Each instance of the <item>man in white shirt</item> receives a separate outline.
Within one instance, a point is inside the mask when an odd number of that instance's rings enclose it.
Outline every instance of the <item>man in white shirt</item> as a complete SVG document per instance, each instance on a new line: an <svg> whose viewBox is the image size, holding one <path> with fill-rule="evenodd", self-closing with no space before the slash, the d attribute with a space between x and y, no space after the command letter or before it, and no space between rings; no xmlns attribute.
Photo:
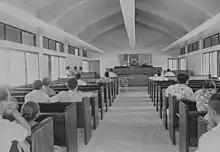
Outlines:
<svg viewBox="0 0 220 152"><path fill-rule="evenodd" d="M113 69L110 69L109 76L110 78L114 78L117 77L116 73L113 72Z"/></svg>
<svg viewBox="0 0 220 152"><path fill-rule="evenodd" d="M66 68L66 73L68 78L73 76L73 72L72 72L70 67L68 65Z"/></svg>
<svg viewBox="0 0 220 152"><path fill-rule="evenodd" d="M76 80L77 78L78 84L79 86L83 86L87 85L87 83L81 80L81 74L79 73L78 72L75 76Z"/></svg>
<svg viewBox="0 0 220 152"><path fill-rule="evenodd" d="M198 148L196 152L219 152L220 146L220 109L220 93L213 94L209 101L208 104L209 105L208 109L209 123L208 128L211 130L207 132L200 137L199 142Z"/></svg>
<svg viewBox="0 0 220 152"><path fill-rule="evenodd" d="M0 88L0 134L1 134L0 138L0 142L1 152L9 152L10 149L12 144L12 141L18 141L18 150L23 149L24 152L30 152L29 145L26 144L25 139L25 138L31 134L31 129L28 123L27 122L12 105L11 101L8 101L9 95L7 90L2 88ZM9 120L3 119L3 115L12 115L15 119L17 121L11 122Z"/></svg>
<svg viewBox="0 0 220 152"><path fill-rule="evenodd" d="M170 69L167 69L166 74L165 72L164 76L174 76L176 75L172 72L171 71Z"/></svg>

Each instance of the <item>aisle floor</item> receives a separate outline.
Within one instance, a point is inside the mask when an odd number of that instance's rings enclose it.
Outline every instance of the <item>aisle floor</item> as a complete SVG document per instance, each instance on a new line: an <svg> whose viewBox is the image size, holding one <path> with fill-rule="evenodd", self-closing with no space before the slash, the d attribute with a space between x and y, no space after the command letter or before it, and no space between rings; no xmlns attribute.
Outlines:
<svg viewBox="0 0 220 152"><path fill-rule="evenodd" d="M117 99L106 115L104 119L100 123L96 131L93 132L93 137L90 143L86 146L80 147L80 152L178 152L178 147L171 144L168 133L162 125L162 122L159 118L158 114L155 110L155 107L153 106L147 93L147 88L130 88L127 93L123 92L117 97Z"/></svg>

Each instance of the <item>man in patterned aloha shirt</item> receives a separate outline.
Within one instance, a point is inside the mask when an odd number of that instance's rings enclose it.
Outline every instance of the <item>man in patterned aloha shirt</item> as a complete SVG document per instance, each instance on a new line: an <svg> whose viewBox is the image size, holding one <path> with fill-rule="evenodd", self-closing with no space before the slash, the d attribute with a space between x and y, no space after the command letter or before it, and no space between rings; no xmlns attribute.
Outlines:
<svg viewBox="0 0 220 152"><path fill-rule="evenodd" d="M190 98L190 100L197 102L197 110L200 111L207 111L208 109L208 102L212 95L216 93L216 87L214 82L210 80L208 80L204 82L204 84L203 88L196 91Z"/></svg>
<svg viewBox="0 0 220 152"><path fill-rule="evenodd" d="M178 83L174 85L169 86L166 90L165 92L165 96L167 97L172 96L174 96L178 99L176 100L180 100L184 98L185 99L189 99L193 93L193 90L189 87L187 86L189 78L189 76L185 74L179 74L177 77L177 79Z"/></svg>

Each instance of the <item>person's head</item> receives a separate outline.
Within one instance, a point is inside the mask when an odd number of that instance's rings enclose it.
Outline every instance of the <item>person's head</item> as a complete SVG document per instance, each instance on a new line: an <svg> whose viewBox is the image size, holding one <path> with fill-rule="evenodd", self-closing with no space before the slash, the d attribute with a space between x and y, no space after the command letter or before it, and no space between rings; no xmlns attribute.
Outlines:
<svg viewBox="0 0 220 152"><path fill-rule="evenodd" d="M70 67L68 66L67 65L66 70L70 70Z"/></svg>
<svg viewBox="0 0 220 152"><path fill-rule="evenodd" d="M220 93L215 93L217 94L213 94L210 99L208 103L208 114L210 119L214 120L217 125L220 121Z"/></svg>
<svg viewBox="0 0 220 152"><path fill-rule="evenodd" d="M42 88L43 84L41 80L35 80L32 84L32 88L35 90L40 90Z"/></svg>
<svg viewBox="0 0 220 152"><path fill-rule="evenodd" d="M204 83L204 87L203 85L204 89L215 89L216 87L215 83L214 82L210 80L206 80Z"/></svg>
<svg viewBox="0 0 220 152"><path fill-rule="evenodd" d="M83 67L80 67L79 70L82 71L83 69Z"/></svg>
<svg viewBox="0 0 220 152"><path fill-rule="evenodd" d="M68 89L73 90L77 89L78 83L77 79L73 77L71 78L66 81L66 85Z"/></svg>
<svg viewBox="0 0 220 152"><path fill-rule="evenodd" d="M2 118L3 114L7 113L7 109L14 106L11 105L13 105L11 101L7 99L9 99L9 91L8 90L4 88L0 88L0 115Z"/></svg>
<svg viewBox="0 0 220 152"><path fill-rule="evenodd" d="M24 103L21 109L21 114L28 122L33 121L37 118L38 118L40 112L40 108L38 104L38 103L31 101L27 101L29 102Z"/></svg>
<svg viewBox="0 0 220 152"><path fill-rule="evenodd" d="M113 72L113 69L110 69L110 72Z"/></svg>
<svg viewBox="0 0 220 152"><path fill-rule="evenodd" d="M105 72L105 77L108 78L109 76L109 72Z"/></svg>
<svg viewBox="0 0 220 152"><path fill-rule="evenodd" d="M167 72L171 72L171 70L169 69L167 69Z"/></svg>
<svg viewBox="0 0 220 152"><path fill-rule="evenodd" d="M77 70L77 66L76 67L75 65L74 70Z"/></svg>
<svg viewBox="0 0 220 152"><path fill-rule="evenodd" d="M81 74L79 73L78 72L75 76L75 77L78 81L81 77Z"/></svg>
<svg viewBox="0 0 220 152"><path fill-rule="evenodd" d="M46 77L45 77L42 82L43 84L43 86L50 86L51 82L50 78Z"/></svg>
<svg viewBox="0 0 220 152"><path fill-rule="evenodd" d="M157 76L160 77L161 75L161 73L157 73Z"/></svg>
<svg viewBox="0 0 220 152"><path fill-rule="evenodd" d="M187 84L188 83L189 77L187 74L182 73L177 75L177 80L179 84Z"/></svg>

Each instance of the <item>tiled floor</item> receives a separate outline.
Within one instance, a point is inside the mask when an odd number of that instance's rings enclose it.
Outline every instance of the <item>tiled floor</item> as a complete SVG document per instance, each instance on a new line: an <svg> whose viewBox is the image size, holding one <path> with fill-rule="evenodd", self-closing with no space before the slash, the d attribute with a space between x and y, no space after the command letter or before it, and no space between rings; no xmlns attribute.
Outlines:
<svg viewBox="0 0 220 152"><path fill-rule="evenodd" d="M147 88L131 88L127 93L121 92L116 101L113 105L110 110L106 115L103 121L101 121L99 126L95 132L93 132L93 137L91 142L86 146L80 147L80 152L178 152L178 146L173 146L170 141L167 130L166 132L162 125L162 122L159 118L158 114L155 110L155 108L152 104L147 94Z"/></svg>

